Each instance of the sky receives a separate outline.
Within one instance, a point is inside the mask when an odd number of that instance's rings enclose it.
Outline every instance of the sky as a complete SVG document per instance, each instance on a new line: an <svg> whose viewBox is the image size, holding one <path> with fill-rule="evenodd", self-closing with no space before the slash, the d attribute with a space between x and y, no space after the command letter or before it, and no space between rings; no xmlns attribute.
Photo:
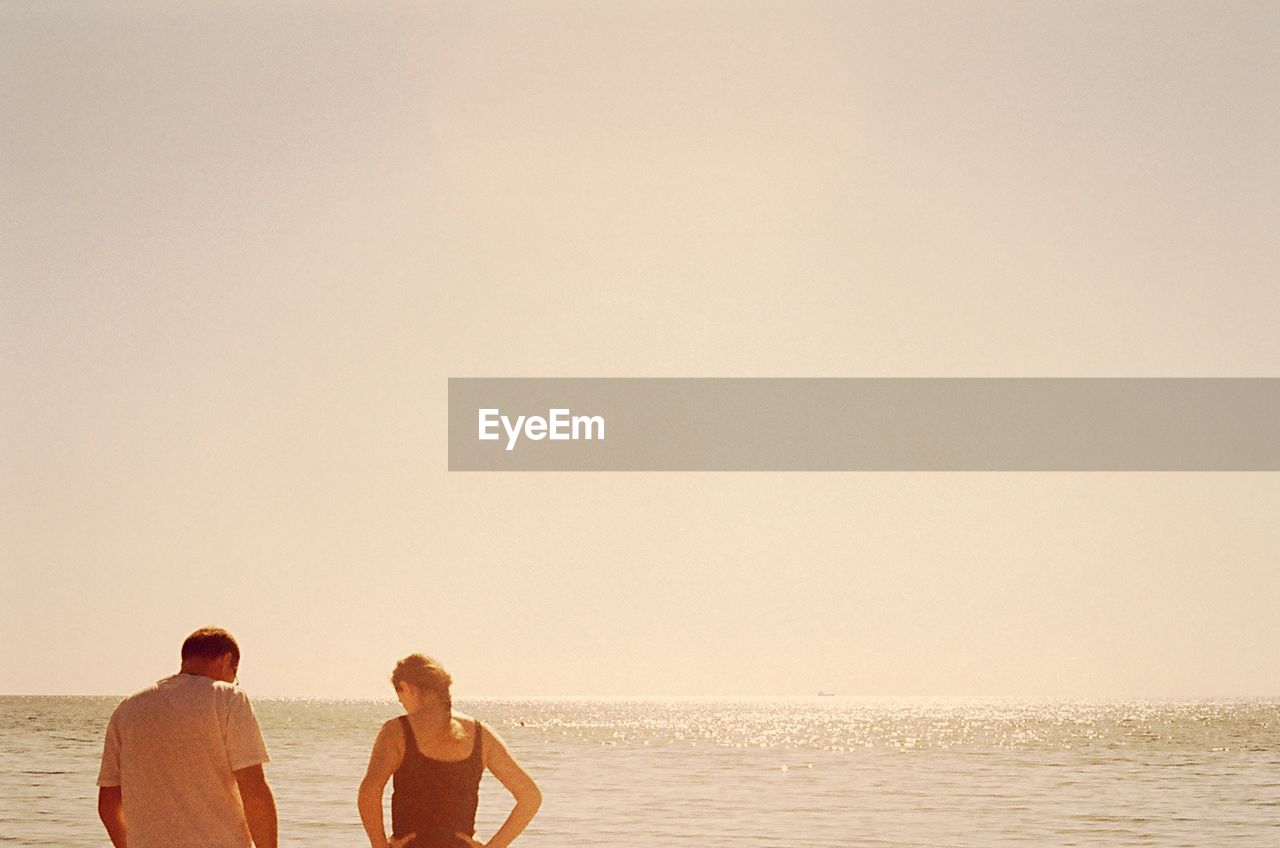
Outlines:
<svg viewBox="0 0 1280 848"><path fill-rule="evenodd" d="M455 676L455 696L838 694L1043 697L1279 695L1280 477L1268 473L476 474L446 472L448 377L1280 377L1280 240L1280 9L1269 3L419 3L357 4L3 3L0 7L0 694L125 694L176 670L179 643L196 626L224 625L242 642L241 684L256 695L388 697L394 661L416 650L436 656Z"/></svg>

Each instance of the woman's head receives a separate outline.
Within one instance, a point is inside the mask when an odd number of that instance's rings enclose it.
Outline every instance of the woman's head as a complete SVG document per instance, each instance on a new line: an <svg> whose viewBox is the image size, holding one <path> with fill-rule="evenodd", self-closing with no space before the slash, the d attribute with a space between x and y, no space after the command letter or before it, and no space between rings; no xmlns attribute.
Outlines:
<svg viewBox="0 0 1280 848"><path fill-rule="evenodd" d="M406 695L420 701L433 695L439 698L445 708L452 709L450 689L452 678L436 660L421 654L412 654L398 662L391 676L391 681L403 704Z"/></svg>

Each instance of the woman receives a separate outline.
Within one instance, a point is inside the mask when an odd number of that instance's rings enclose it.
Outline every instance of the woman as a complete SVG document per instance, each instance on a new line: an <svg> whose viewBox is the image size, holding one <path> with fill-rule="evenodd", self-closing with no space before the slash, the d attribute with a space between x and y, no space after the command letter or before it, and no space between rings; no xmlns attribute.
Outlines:
<svg viewBox="0 0 1280 848"><path fill-rule="evenodd" d="M450 692L451 678L435 660L416 653L398 662L390 679L407 714L385 722L375 741L367 772L357 795L360 816L373 848L506 848L524 829L541 804L541 794L531 778L512 757L501 739L477 720L452 711ZM501 828L485 843L474 838L479 783L485 767L511 792L517 802ZM382 798L388 778L393 778L392 814L394 835L389 840L384 829Z"/></svg>

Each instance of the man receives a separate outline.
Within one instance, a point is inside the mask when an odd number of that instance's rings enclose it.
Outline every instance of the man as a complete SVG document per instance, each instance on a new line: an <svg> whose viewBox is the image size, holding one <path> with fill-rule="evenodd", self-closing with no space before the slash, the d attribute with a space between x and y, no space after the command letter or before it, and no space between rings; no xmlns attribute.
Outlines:
<svg viewBox="0 0 1280 848"><path fill-rule="evenodd" d="M232 636L220 628L202 628L187 638L181 648L181 671L120 702L109 721L99 779L99 814L115 848L277 848L277 819L274 799L261 768L269 759L249 698L236 685L240 649Z"/></svg>

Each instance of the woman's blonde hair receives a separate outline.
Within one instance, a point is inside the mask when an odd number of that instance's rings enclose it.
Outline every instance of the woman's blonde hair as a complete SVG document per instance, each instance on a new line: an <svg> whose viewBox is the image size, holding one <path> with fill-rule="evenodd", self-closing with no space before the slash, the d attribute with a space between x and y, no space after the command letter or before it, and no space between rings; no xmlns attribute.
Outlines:
<svg viewBox="0 0 1280 848"><path fill-rule="evenodd" d="M412 654L399 661L395 667L391 676L393 686L398 687L401 682L412 684L424 692L437 694L447 707L451 708L450 687L453 679L437 661L422 654Z"/></svg>

